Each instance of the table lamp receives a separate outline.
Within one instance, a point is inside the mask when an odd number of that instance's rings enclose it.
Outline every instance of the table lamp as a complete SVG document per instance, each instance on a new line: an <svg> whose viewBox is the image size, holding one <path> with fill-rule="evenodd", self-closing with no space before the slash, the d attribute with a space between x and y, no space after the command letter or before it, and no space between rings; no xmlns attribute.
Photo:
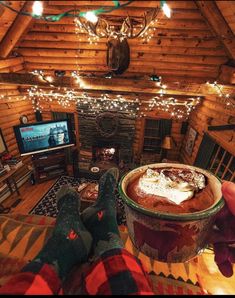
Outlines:
<svg viewBox="0 0 235 298"><path fill-rule="evenodd" d="M161 145L162 150L161 155L161 162L163 158L167 158L167 150L171 150L173 147L174 146L172 137L170 136L165 136Z"/></svg>

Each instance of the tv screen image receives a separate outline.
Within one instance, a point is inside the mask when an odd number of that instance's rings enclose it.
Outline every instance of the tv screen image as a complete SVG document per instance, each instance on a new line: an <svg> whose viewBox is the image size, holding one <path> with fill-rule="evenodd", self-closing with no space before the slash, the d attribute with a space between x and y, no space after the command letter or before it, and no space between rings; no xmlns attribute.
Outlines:
<svg viewBox="0 0 235 298"><path fill-rule="evenodd" d="M14 130L18 145L21 155L25 155L30 154L53 150L74 145L72 135L72 131L68 120L59 120L55 121L46 121L23 125L14 126Z"/></svg>

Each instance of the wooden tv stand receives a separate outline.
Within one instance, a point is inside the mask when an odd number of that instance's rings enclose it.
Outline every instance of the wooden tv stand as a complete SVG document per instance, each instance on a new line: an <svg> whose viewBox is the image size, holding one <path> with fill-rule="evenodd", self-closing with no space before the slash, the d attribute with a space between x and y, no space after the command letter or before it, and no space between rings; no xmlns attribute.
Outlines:
<svg viewBox="0 0 235 298"><path fill-rule="evenodd" d="M32 161L34 170L35 182L38 183L58 177L62 175L66 175L67 173L67 166L65 150L57 150L46 153L48 152L41 154L37 154L32 156Z"/></svg>

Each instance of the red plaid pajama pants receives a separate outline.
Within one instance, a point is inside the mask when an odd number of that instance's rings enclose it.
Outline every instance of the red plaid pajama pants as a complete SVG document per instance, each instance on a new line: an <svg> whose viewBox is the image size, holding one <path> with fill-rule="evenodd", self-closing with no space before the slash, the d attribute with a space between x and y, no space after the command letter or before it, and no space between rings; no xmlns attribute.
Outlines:
<svg viewBox="0 0 235 298"><path fill-rule="evenodd" d="M150 280L147 273L143 267L141 261L124 249L113 249L106 252L87 269L83 272L82 289L82 293L86 295L153 295L153 293ZM58 276L50 265L32 262L31 270L30 272L21 272L12 277L5 285L0 288L0 295L8 294L15 295L30 295L39 294L44 295L63 294L62 283Z"/></svg>

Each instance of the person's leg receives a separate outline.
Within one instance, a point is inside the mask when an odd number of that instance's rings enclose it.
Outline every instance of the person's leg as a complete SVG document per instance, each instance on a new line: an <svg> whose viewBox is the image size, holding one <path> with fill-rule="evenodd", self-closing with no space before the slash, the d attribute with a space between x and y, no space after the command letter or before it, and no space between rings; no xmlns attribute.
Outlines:
<svg viewBox="0 0 235 298"><path fill-rule="evenodd" d="M119 172L117 168L111 168L103 174L99 181L99 186L98 197L96 201L92 206L87 208L82 212L81 217L83 222L86 228L91 232L93 239L94 256L100 256L103 252L113 248L122 248L123 244L120 237L118 226L116 218L116 203L115 190L119 176Z"/></svg>
<svg viewBox="0 0 235 298"><path fill-rule="evenodd" d="M146 294L153 294L150 284L150 280L140 261L126 250L123 248L123 244L119 232L116 216L116 206L115 189L117 184L119 173L117 168L111 168L101 178L99 182L99 191L97 200L94 204L83 211L81 215L84 224L91 233L93 238L94 255L96 256L96 260L84 275L83 290L85 294L97 295L98 294L109 295Z"/></svg>
<svg viewBox="0 0 235 298"><path fill-rule="evenodd" d="M21 270L21 272L0 289L0 294L36 294L56 294L60 288L61 282L66 278L73 266L86 261L90 252L92 241L92 237L83 224L80 218L80 202L78 194L73 188L63 187L57 194L57 204L59 212L56 221L55 227L51 236L46 244L36 257Z"/></svg>

